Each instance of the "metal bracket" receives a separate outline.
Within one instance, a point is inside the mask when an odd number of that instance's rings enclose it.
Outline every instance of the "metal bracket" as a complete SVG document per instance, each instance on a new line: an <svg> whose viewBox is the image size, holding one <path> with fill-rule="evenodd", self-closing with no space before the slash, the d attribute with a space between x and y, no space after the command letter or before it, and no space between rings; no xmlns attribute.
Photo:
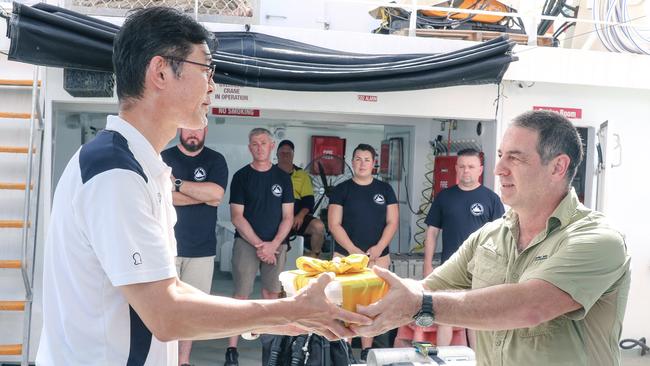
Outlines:
<svg viewBox="0 0 650 366"><path fill-rule="evenodd" d="M619 158L617 163L612 163L611 166L613 168L620 167L622 164L622 149L621 138L619 134L613 133L612 136L616 138L616 143L612 150L619 150L619 155L618 153Z"/></svg>

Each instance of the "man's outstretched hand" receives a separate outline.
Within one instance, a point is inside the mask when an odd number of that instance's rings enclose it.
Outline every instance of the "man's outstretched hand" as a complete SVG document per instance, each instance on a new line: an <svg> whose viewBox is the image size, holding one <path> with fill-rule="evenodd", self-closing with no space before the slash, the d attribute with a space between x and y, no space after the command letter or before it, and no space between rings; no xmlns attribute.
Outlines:
<svg viewBox="0 0 650 366"><path fill-rule="evenodd" d="M316 281L308 285L293 297L295 311L294 326L304 329L307 331L319 334L330 340L357 336L350 328L346 327L344 323L359 326L369 326L372 320L366 316L345 310L330 301L325 295L325 287L333 280L334 275L330 273L324 273L318 277Z"/></svg>
<svg viewBox="0 0 650 366"><path fill-rule="evenodd" d="M359 336L374 336L384 333L389 330L412 322L414 316L420 309L422 305L422 297L424 289L420 283L414 280L408 279L403 279L391 272L378 266L374 266L373 270L380 278L384 279L389 286L389 291L382 299L368 306L358 305L357 312L373 319L372 325L353 324L350 328Z"/></svg>

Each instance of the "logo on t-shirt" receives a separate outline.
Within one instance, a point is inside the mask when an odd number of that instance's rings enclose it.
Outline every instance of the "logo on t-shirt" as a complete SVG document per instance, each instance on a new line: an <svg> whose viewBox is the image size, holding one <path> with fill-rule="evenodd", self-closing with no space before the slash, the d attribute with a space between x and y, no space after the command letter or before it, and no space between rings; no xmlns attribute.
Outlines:
<svg viewBox="0 0 650 366"><path fill-rule="evenodd" d="M376 204L383 205L385 204L385 199L383 195L381 194L375 194L373 198L373 199Z"/></svg>
<svg viewBox="0 0 650 366"><path fill-rule="evenodd" d="M194 170L194 180L198 182L203 181L206 179L206 172L204 168L200 167L199 167Z"/></svg>
<svg viewBox="0 0 650 366"><path fill-rule="evenodd" d="M484 207L479 203L473 203L470 207L470 212L475 216L481 216L484 212Z"/></svg>
<svg viewBox="0 0 650 366"><path fill-rule="evenodd" d="M277 197L281 197L282 193L282 187L278 184L274 184L271 188L272 194Z"/></svg>
<svg viewBox="0 0 650 366"><path fill-rule="evenodd" d="M142 260L141 256L139 252L134 252L132 256L134 261L134 265L138 265L142 264Z"/></svg>

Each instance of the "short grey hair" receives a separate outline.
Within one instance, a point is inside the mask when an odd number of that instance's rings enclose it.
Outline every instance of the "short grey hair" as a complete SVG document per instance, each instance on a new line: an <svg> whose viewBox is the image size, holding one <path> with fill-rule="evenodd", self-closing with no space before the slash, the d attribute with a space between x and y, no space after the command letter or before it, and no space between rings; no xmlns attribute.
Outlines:
<svg viewBox="0 0 650 366"><path fill-rule="evenodd" d="M549 111L538 110L525 112L514 119L512 125L518 127L526 128L538 132L539 140L538 139L537 151L541 158L543 164L546 164L556 157L562 154L566 154L570 159L570 163L567 172L567 184L570 186L584 155L581 138L575 127L566 117L555 112Z"/></svg>
<svg viewBox="0 0 650 366"><path fill-rule="evenodd" d="M249 143L252 138L252 137L263 134L267 135L269 138L273 139L273 135L272 134L268 129L264 128L258 128L260 127L256 128L255 128L250 131L248 136L249 138Z"/></svg>

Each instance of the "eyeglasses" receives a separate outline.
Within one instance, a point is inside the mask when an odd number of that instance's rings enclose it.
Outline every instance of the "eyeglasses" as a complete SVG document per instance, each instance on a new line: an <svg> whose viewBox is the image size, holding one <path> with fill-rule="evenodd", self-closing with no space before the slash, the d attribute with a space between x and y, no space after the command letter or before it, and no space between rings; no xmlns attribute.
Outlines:
<svg viewBox="0 0 650 366"><path fill-rule="evenodd" d="M172 56L162 56L165 58L177 61L178 62L183 62L192 64L205 67L209 69L205 71L209 72L208 73L207 75L209 80L212 80L216 69L216 64L205 64L192 61Z"/></svg>

